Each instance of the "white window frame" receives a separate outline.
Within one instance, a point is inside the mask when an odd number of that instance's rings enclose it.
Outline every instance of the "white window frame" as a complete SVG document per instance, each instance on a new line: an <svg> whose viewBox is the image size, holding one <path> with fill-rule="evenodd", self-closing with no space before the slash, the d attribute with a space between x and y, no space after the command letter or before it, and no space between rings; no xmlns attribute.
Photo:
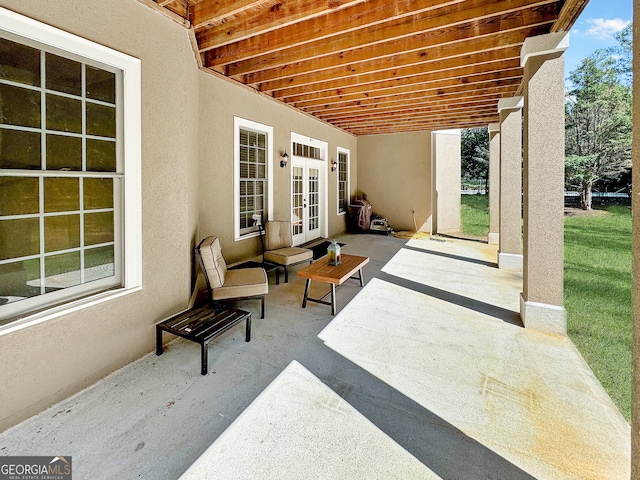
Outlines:
<svg viewBox="0 0 640 480"><path fill-rule="evenodd" d="M123 110L123 125L119 134L122 142L123 156L123 172L124 176L122 198L124 205L122 212L122 258L123 262L122 287L97 293L31 314L25 311L25 316L0 327L0 336L83 309L141 290L142 286L142 249L141 140L141 64L140 60L122 53L0 7L0 30L24 39L36 42L60 51L121 70L123 76L122 99L118 99Z"/></svg>
<svg viewBox="0 0 640 480"><path fill-rule="evenodd" d="M267 138L266 146L267 160L267 202L266 206L267 212L267 219L262 219L263 223L266 220L273 220L273 134L274 130L272 126L266 125L239 117L234 116L234 222L234 240L239 241L258 236L259 231L242 234L240 232L240 139L240 129L244 128L265 134Z"/></svg>
<svg viewBox="0 0 640 480"><path fill-rule="evenodd" d="M346 215L348 209L348 205L350 200L350 150L342 147L337 147L337 155L336 159L337 163L336 174L336 187L337 203L336 210L338 216ZM347 178L346 182L347 182L346 188L347 200L346 198L347 205L344 211L340 211L340 191L339 186L340 182L339 177L340 169L340 165L339 158L341 153L346 154L347 158Z"/></svg>

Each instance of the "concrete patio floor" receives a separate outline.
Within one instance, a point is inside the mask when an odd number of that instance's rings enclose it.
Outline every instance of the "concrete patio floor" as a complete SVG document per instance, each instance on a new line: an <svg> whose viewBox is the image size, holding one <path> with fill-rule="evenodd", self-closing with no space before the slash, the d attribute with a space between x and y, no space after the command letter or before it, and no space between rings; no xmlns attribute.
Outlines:
<svg viewBox="0 0 640 480"><path fill-rule="evenodd" d="M534 479L629 479L630 428L568 338L522 329L518 314L522 275L496 269L496 248L483 243L442 237L405 240L375 235L343 235L344 252L370 256L371 262L364 268L366 287L349 281L338 289L338 315L331 317L328 305L300 306L304 282L293 273L288 284L270 285L265 320L259 319L257 302L243 302L242 307L254 311L252 341L245 344L243 325L233 329L209 346L209 375L199 375L199 345L179 339L170 343L159 358L152 353L115 373L85 391L0 434L0 455L72 455L74 479L127 478L162 479L189 478L242 479L359 478ZM321 296L327 285L312 285L311 296Z"/></svg>

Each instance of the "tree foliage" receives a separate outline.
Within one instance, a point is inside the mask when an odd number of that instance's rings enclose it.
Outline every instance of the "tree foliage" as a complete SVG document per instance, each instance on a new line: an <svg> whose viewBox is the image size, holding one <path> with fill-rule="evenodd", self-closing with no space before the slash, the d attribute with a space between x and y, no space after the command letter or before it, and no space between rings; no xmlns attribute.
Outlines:
<svg viewBox="0 0 640 480"><path fill-rule="evenodd" d="M566 114L565 131L566 148L565 175L567 187L578 187L581 193L581 207L587 210L591 208L591 194L594 183L602 178L616 178L631 167L631 135L632 129L631 88L620 75L620 63L607 50L598 50L584 60L569 76L573 87L568 93L565 105Z"/></svg>
<svg viewBox="0 0 640 480"><path fill-rule="evenodd" d="M633 36L632 23L629 23L626 27L615 35L616 40L618 41L619 45L607 49L607 52L616 60L616 68L623 82L630 85L632 81L633 48Z"/></svg>
<svg viewBox="0 0 640 480"><path fill-rule="evenodd" d="M488 129L486 128L476 128L464 129L461 133L461 153L462 171L463 179L468 181L482 179L486 182L488 178L489 152L489 138Z"/></svg>

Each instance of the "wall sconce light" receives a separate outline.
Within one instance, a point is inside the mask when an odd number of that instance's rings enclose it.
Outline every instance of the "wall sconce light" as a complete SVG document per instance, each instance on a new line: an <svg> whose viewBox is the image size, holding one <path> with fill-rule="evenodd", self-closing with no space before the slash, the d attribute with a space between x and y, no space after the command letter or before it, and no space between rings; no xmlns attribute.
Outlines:
<svg viewBox="0 0 640 480"><path fill-rule="evenodd" d="M337 162L334 160L332 160L331 165L331 172L335 172L337 168Z"/></svg>
<svg viewBox="0 0 640 480"><path fill-rule="evenodd" d="M280 164L281 168L285 168L288 162L289 156L286 152L286 149L280 156Z"/></svg>

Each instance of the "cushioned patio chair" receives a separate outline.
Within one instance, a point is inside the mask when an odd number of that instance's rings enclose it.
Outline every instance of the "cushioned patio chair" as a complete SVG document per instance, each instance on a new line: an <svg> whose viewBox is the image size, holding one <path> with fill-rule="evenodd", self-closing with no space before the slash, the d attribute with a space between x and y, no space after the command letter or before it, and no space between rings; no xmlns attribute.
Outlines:
<svg viewBox="0 0 640 480"><path fill-rule="evenodd" d="M213 235L202 240L195 250L201 268L205 276L212 301L216 302L228 300L261 299L261 318L264 318L265 308L265 298L268 291L268 276L263 268L243 268L231 270L227 270L227 265L222 255L219 239Z"/></svg>
<svg viewBox="0 0 640 480"><path fill-rule="evenodd" d="M263 251L263 263L266 262L283 266L285 274L285 283L288 283L288 267L305 262L313 263L313 251L309 249L292 246L292 233L290 221L267 221L263 227L259 225L260 230L264 229L264 235L261 236Z"/></svg>

